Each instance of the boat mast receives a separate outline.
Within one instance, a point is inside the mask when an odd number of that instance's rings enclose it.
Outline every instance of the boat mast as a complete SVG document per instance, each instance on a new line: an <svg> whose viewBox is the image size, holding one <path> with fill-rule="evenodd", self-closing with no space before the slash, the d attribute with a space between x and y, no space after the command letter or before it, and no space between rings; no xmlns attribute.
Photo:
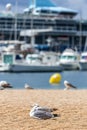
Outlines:
<svg viewBox="0 0 87 130"><path fill-rule="evenodd" d="M82 15L80 10L80 53L82 49Z"/></svg>
<svg viewBox="0 0 87 130"><path fill-rule="evenodd" d="M18 1L16 0L15 9L15 29L14 36L15 42L16 44L17 36L17 11Z"/></svg>
<svg viewBox="0 0 87 130"><path fill-rule="evenodd" d="M33 47L35 43L35 37L33 25L33 14L34 10L36 7L36 0L32 0L32 6L31 19L31 46Z"/></svg>
<svg viewBox="0 0 87 130"><path fill-rule="evenodd" d="M36 0L32 0L31 6L34 8L36 8Z"/></svg>
<svg viewBox="0 0 87 130"><path fill-rule="evenodd" d="M87 50L87 36L86 38L84 48L84 52L86 52Z"/></svg>

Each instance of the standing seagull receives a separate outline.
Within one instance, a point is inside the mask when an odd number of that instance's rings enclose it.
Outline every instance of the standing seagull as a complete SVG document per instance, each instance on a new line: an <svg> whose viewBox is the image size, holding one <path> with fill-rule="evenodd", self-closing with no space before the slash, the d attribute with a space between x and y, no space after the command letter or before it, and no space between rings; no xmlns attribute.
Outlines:
<svg viewBox="0 0 87 130"><path fill-rule="evenodd" d="M5 88L12 88L11 84L5 81L0 81L0 87L4 89Z"/></svg>
<svg viewBox="0 0 87 130"><path fill-rule="evenodd" d="M33 89L31 86L26 83L25 82L24 88L27 89Z"/></svg>
<svg viewBox="0 0 87 130"><path fill-rule="evenodd" d="M75 89L77 89L77 87L76 87L68 82L68 80L67 82L65 79L64 84L66 88L63 90L68 90L72 88Z"/></svg>

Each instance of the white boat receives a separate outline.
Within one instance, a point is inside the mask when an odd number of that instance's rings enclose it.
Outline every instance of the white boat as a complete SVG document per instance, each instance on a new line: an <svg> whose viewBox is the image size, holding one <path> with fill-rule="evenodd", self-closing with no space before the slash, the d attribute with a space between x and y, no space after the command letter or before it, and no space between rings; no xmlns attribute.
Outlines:
<svg viewBox="0 0 87 130"><path fill-rule="evenodd" d="M80 54L78 52L71 49L67 49L61 54L60 61L60 65L62 65L65 71L66 70L79 70L80 68L79 59L80 61Z"/></svg>
<svg viewBox="0 0 87 130"><path fill-rule="evenodd" d="M54 65L48 64L44 64L36 59L34 62L30 62L30 63L25 60L22 58L21 57L21 56L14 53L9 52L7 53L3 53L2 56L2 61L0 65L0 71L9 72L59 72L63 71L63 68L58 64L52 64ZM34 60L34 58L36 57L32 56Z"/></svg>
<svg viewBox="0 0 87 130"><path fill-rule="evenodd" d="M81 54L81 58L79 64L80 62L81 70L87 70L87 52L82 52Z"/></svg>
<svg viewBox="0 0 87 130"><path fill-rule="evenodd" d="M84 45L84 50L81 54L80 63L79 61L81 68L81 70L87 70L87 39L86 37L85 47Z"/></svg>

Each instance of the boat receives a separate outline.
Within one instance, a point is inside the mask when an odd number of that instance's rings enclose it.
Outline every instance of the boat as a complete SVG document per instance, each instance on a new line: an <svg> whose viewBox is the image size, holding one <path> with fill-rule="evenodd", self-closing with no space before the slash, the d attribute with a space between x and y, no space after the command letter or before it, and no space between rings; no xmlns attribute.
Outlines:
<svg viewBox="0 0 87 130"><path fill-rule="evenodd" d="M79 63L81 67L81 70L87 70L87 36L86 39L83 52L82 51Z"/></svg>
<svg viewBox="0 0 87 130"><path fill-rule="evenodd" d="M81 54L81 58L79 62L81 67L81 70L87 70L87 52L82 52Z"/></svg>
<svg viewBox="0 0 87 130"><path fill-rule="evenodd" d="M29 60L29 55L27 56L27 60L25 59L20 55L15 53L9 52L5 53L3 53L2 56L2 60L0 64L0 72L62 72L63 70L63 69L60 65L55 63L56 64L51 65L53 64L46 64L41 61L41 59L38 59L39 55L38 54L34 55L36 54L32 54Z"/></svg>
<svg viewBox="0 0 87 130"><path fill-rule="evenodd" d="M39 44L43 45L43 44L47 45L48 43L51 47L51 49L56 51L57 50L62 52L64 49L73 44L73 45L77 45L78 49L79 47L80 40L80 36L83 32L85 34L83 35L82 36L82 46L84 46L84 40L87 35L87 22L86 20L76 19L76 16L80 14L77 13L80 11L71 9L68 8L60 7L56 6L58 5L53 4L52 0L47 0L43 1L39 0L29 0L29 3L28 8L24 9L25 10L20 12L16 12L20 9L18 7L18 10L15 4L15 8L16 7L14 12L12 11L13 5L10 5L10 11L7 5L6 7L6 11L4 8L4 11L0 10L0 44L1 46L3 42L8 44L9 43L9 39L12 40L18 40L22 41L23 39L26 43L30 43L31 35L31 31L35 34L35 43L39 45ZM82 27L85 26L82 29L82 33L80 33L80 22L82 26ZM32 31L31 29L31 24L32 22L33 29ZM16 34L16 39L15 36L15 32ZM10 2L13 3L13 2L14 1ZM54 40L55 42L55 43L53 42ZM15 30L16 27L16 32ZM19 0L15 0L17 1ZM19 1L18 3L20 3ZM32 19L33 17L33 21ZM16 23L15 21L16 19ZM36 4L33 4L34 3Z"/></svg>
<svg viewBox="0 0 87 130"><path fill-rule="evenodd" d="M63 66L64 70L80 70L80 66L79 62L80 58L80 54L76 51L75 51L72 49L65 49L65 51L61 54L60 61L60 65Z"/></svg>

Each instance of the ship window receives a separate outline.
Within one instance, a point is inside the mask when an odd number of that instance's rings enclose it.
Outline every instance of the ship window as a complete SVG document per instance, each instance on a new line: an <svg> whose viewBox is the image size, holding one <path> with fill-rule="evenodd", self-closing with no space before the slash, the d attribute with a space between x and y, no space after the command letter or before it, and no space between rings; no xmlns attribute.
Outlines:
<svg viewBox="0 0 87 130"><path fill-rule="evenodd" d="M60 58L65 59L72 59L76 60L76 57L74 56L63 56Z"/></svg>
<svg viewBox="0 0 87 130"><path fill-rule="evenodd" d="M16 60L18 60L23 59L19 56L21 55L16 55Z"/></svg>
<svg viewBox="0 0 87 130"><path fill-rule="evenodd" d="M61 56L61 59L66 59L66 56Z"/></svg>
<svg viewBox="0 0 87 130"><path fill-rule="evenodd" d="M41 10L41 13L49 13L49 11L47 10Z"/></svg>
<svg viewBox="0 0 87 130"><path fill-rule="evenodd" d="M4 60L3 62L6 64L12 64L13 62L13 55L9 55L11 54L7 55L4 55L3 61Z"/></svg>
<svg viewBox="0 0 87 130"><path fill-rule="evenodd" d="M87 56L82 56L82 59L87 59Z"/></svg>
<svg viewBox="0 0 87 130"><path fill-rule="evenodd" d="M73 57L72 56L68 56L68 59L73 59Z"/></svg>
<svg viewBox="0 0 87 130"><path fill-rule="evenodd" d="M61 59L67 59L67 56L62 56Z"/></svg>
<svg viewBox="0 0 87 130"><path fill-rule="evenodd" d="M57 11L53 11L50 13L57 14L59 13Z"/></svg>
<svg viewBox="0 0 87 130"><path fill-rule="evenodd" d="M76 60L76 57L74 56L68 56L68 59Z"/></svg>

